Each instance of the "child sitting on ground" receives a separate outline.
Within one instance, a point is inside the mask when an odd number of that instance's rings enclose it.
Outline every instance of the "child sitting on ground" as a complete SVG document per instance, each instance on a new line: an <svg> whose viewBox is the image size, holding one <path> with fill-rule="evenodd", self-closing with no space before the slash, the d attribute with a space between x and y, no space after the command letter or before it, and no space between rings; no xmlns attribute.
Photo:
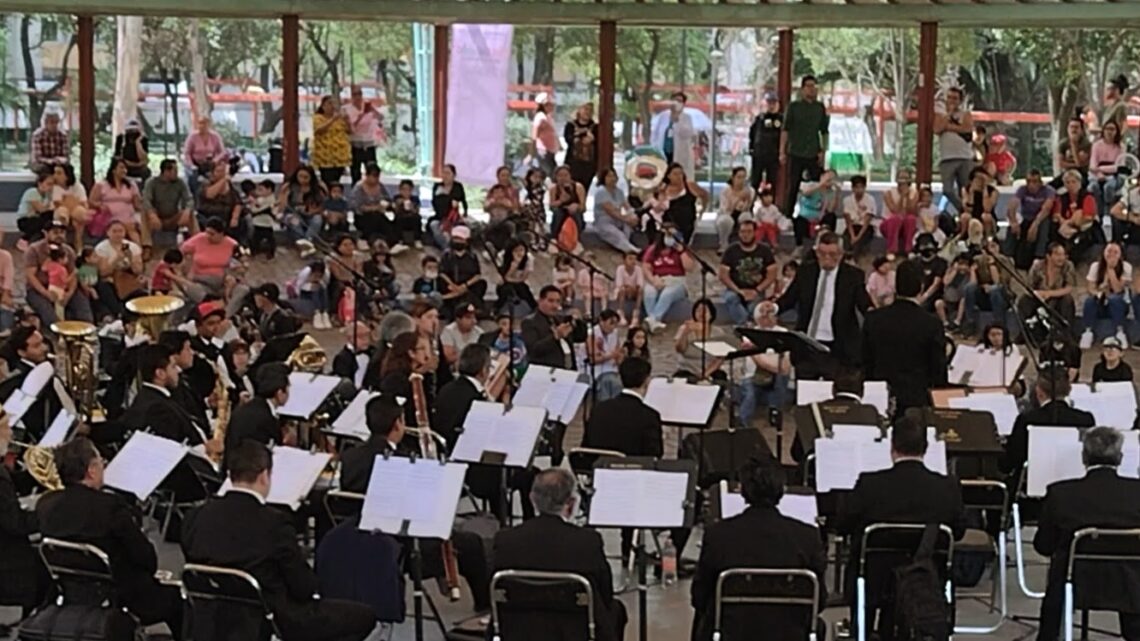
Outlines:
<svg viewBox="0 0 1140 641"><path fill-rule="evenodd" d="M760 192L754 211L754 215L757 225L757 240L766 243L773 248L777 246L781 225L785 218L778 208L774 203L774 193L769 189L765 189Z"/></svg>
<svg viewBox="0 0 1140 641"><path fill-rule="evenodd" d="M323 213L325 221L324 228L324 233L332 238L349 232L348 217L348 203L344 195L344 186L340 182L329 185L328 195L323 204Z"/></svg>
<svg viewBox="0 0 1140 641"><path fill-rule="evenodd" d="M49 258L40 266L46 277L48 292L54 300L57 318L61 319L65 318L65 303L64 299L66 292L68 277L68 272L65 264L66 254L61 246L53 244L49 246Z"/></svg>
<svg viewBox="0 0 1140 641"><path fill-rule="evenodd" d="M576 277L573 260L567 256L563 255L558 255L555 259L552 274L552 284L562 292L563 302L566 306L574 300L574 288Z"/></svg>
<svg viewBox="0 0 1140 641"><path fill-rule="evenodd" d="M612 297L622 323L637 327L642 303L642 294L645 280L637 252L628 252L624 255L622 265L616 269L613 293Z"/></svg>
<svg viewBox="0 0 1140 641"><path fill-rule="evenodd" d="M275 229L276 219L274 215L275 198L273 181L266 179L257 184L247 206L250 212L252 228L251 249L254 254L263 253L270 259L274 259L276 246L275 239Z"/></svg>
<svg viewBox="0 0 1140 641"><path fill-rule="evenodd" d="M609 280L599 274L594 274L591 279L591 269L583 265L577 272L576 285L576 293L583 306L586 313L599 313L607 308L607 302L610 294L609 289ZM594 264L595 256L591 251L583 252L583 260Z"/></svg>
<svg viewBox="0 0 1140 641"><path fill-rule="evenodd" d="M442 304L442 280L439 273L439 259L429 255L424 257L421 262L422 275L413 281L412 292L416 298L423 298L432 302L438 306Z"/></svg>

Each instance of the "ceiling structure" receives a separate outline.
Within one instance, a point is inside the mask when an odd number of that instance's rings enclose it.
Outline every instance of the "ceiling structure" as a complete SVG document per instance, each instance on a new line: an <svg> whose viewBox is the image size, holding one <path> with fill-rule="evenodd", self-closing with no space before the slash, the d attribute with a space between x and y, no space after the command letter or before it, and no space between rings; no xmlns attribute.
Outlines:
<svg viewBox="0 0 1140 641"><path fill-rule="evenodd" d="M611 0L601 1L507 0L241 0L0 0L0 10L7 12L54 13L102 15L147 15L274 19L287 14L315 20L369 20L442 24L459 23L501 23L576 26L595 26L606 20L628 27L858 27L913 26L923 22L935 22L944 27L1117 27L1140 26L1140 0L777 0L706 2Z"/></svg>

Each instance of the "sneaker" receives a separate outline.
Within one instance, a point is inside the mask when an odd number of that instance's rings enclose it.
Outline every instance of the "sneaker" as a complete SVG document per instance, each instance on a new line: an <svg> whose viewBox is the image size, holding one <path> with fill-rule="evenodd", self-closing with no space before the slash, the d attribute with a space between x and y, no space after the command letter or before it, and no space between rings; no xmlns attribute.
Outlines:
<svg viewBox="0 0 1140 641"><path fill-rule="evenodd" d="M423 245L422 241L418 240L417 239L414 243L414 248L418 250L422 250L423 249Z"/></svg>
<svg viewBox="0 0 1140 641"><path fill-rule="evenodd" d="M1115 335L1122 345L1122 349L1126 350L1129 349L1129 343L1127 335L1122 327L1118 327L1117 331Z"/></svg>
<svg viewBox="0 0 1140 641"><path fill-rule="evenodd" d="M408 246L402 243L398 242L390 248L390 255L396 256L401 254L409 250Z"/></svg>
<svg viewBox="0 0 1140 641"><path fill-rule="evenodd" d="M1092 331L1090 329L1086 329L1081 336L1079 344L1080 349L1090 349L1092 346L1094 338Z"/></svg>
<svg viewBox="0 0 1140 641"><path fill-rule="evenodd" d="M320 325L319 329L331 329L332 325L331 321L327 312L319 312Z"/></svg>

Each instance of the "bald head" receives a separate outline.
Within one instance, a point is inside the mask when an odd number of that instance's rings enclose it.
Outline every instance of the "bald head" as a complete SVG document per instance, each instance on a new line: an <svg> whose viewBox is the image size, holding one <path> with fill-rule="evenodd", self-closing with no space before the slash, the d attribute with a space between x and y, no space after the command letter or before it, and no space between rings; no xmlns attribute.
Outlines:
<svg viewBox="0 0 1140 641"><path fill-rule="evenodd" d="M358 352L365 352L372 344L372 328L366 323L358 321L350 325L345 327L343 331L347 343L352 345L353 351Z"/></svg>

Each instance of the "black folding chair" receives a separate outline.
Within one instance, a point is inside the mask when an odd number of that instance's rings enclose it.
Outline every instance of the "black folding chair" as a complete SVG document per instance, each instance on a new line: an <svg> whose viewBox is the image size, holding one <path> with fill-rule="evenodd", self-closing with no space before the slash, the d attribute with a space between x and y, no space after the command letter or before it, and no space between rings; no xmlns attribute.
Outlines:
<svg viewBox="0 0 1140 641"><path fill-rule="evenodd" d="M114 580L109 557L106 553L95 545L46 537L40 542L39 553L57 590L57 604L114 605Z"/></svg>
<svg viewBox="0 0 1140 641"><path fill-rule="evenodd" d="M991 612L997 609L998 619L988 626L955 626L955 634L992 634L1003 624L1008 614L1008 594L1005 568L1007 556L1005 531L1008 525L1009 509L1008 490L1003 482L988 480L961 480L961 485L964 507L982 511L987 517L997 515L998 523L987 523L987 529L968 529L962 540L955 543L954 549L957 554L972 553L987 554L997 561L992 565L989 607ZM997 539L988 532L997 530Z"/></svg>
<svg viewBox="0 0 1140 641"><path fill-rule="evenodd" d="M323 498L324 509L330 521L335 527L344 521L359 515L362 509L365 498L364 494L357 493L340 490L329 490Z"/></svg>
<svg viewBox="0 0 1140 641"><path fill-rule="evenodd" d="M185 564L182 576L183 592L191 607L191 632L195 641L242 641L252 639L283 639L273 613L266 602L258 581L249 573L236 569L198 564Z"/></svg>
<svg viewBox="0 0 1140 641"><path fill-rule="evenodd" d="M490 588L492 597L492 628L494 641L534 641L520 633L511 633L516 617L528 615L540 618L544 625L556 627L559 622L571 625L585 619L581 627L583 640L592 641L596 638L594 601L592 587L588 580L579 574L569 573L516 570L501 570L492 577Z"/></svg>
<svg viewBox="0 0 1140 641"><path fill-rule="evenodd" d="M810 631L808 637L810 641L817 640L816 624L820 610L819 593L819 579L813 571L804 569L770 569L739 568L722 571L716 581L713 641L720 641L722 637L722 622L726 606L769 605L798 606L804 608L806 620L805 629Z"/></svg>
<svg viewBox="0 0 1140 641"><path fill-rule="evenodd" d="M1091 610L1110 609L1088 598L1082 598L1080 579L1086 579L1091 575L1095 576L1095 568L1124 563L1135 564L1140 563L1140 529L1113 529L1089 527L1076 532L1070 545L1064 590L1063 628L1065 641L1073 641L1073 613L1075 608L1080 607L1083 613L1082 622L1082 639L1087 639L1088 625L1087 613Z"/></svg>
<svg viewBox="0 0 1140 641"><path fill-rule="evenodd" d="M867 641L867 626L868 598L867 591L867 571L869 562L877 557L884 561L911 559L919 547L926 525L913 523L874 523L864 529L857 568L856 585L857 641ZM933 555L936 565L941 559L946 580L945 587L946 600L953 613L953 588L950 578L953 564L954 538L952 530L944 524L939 526L939 535L935 543Z"/></svg>

